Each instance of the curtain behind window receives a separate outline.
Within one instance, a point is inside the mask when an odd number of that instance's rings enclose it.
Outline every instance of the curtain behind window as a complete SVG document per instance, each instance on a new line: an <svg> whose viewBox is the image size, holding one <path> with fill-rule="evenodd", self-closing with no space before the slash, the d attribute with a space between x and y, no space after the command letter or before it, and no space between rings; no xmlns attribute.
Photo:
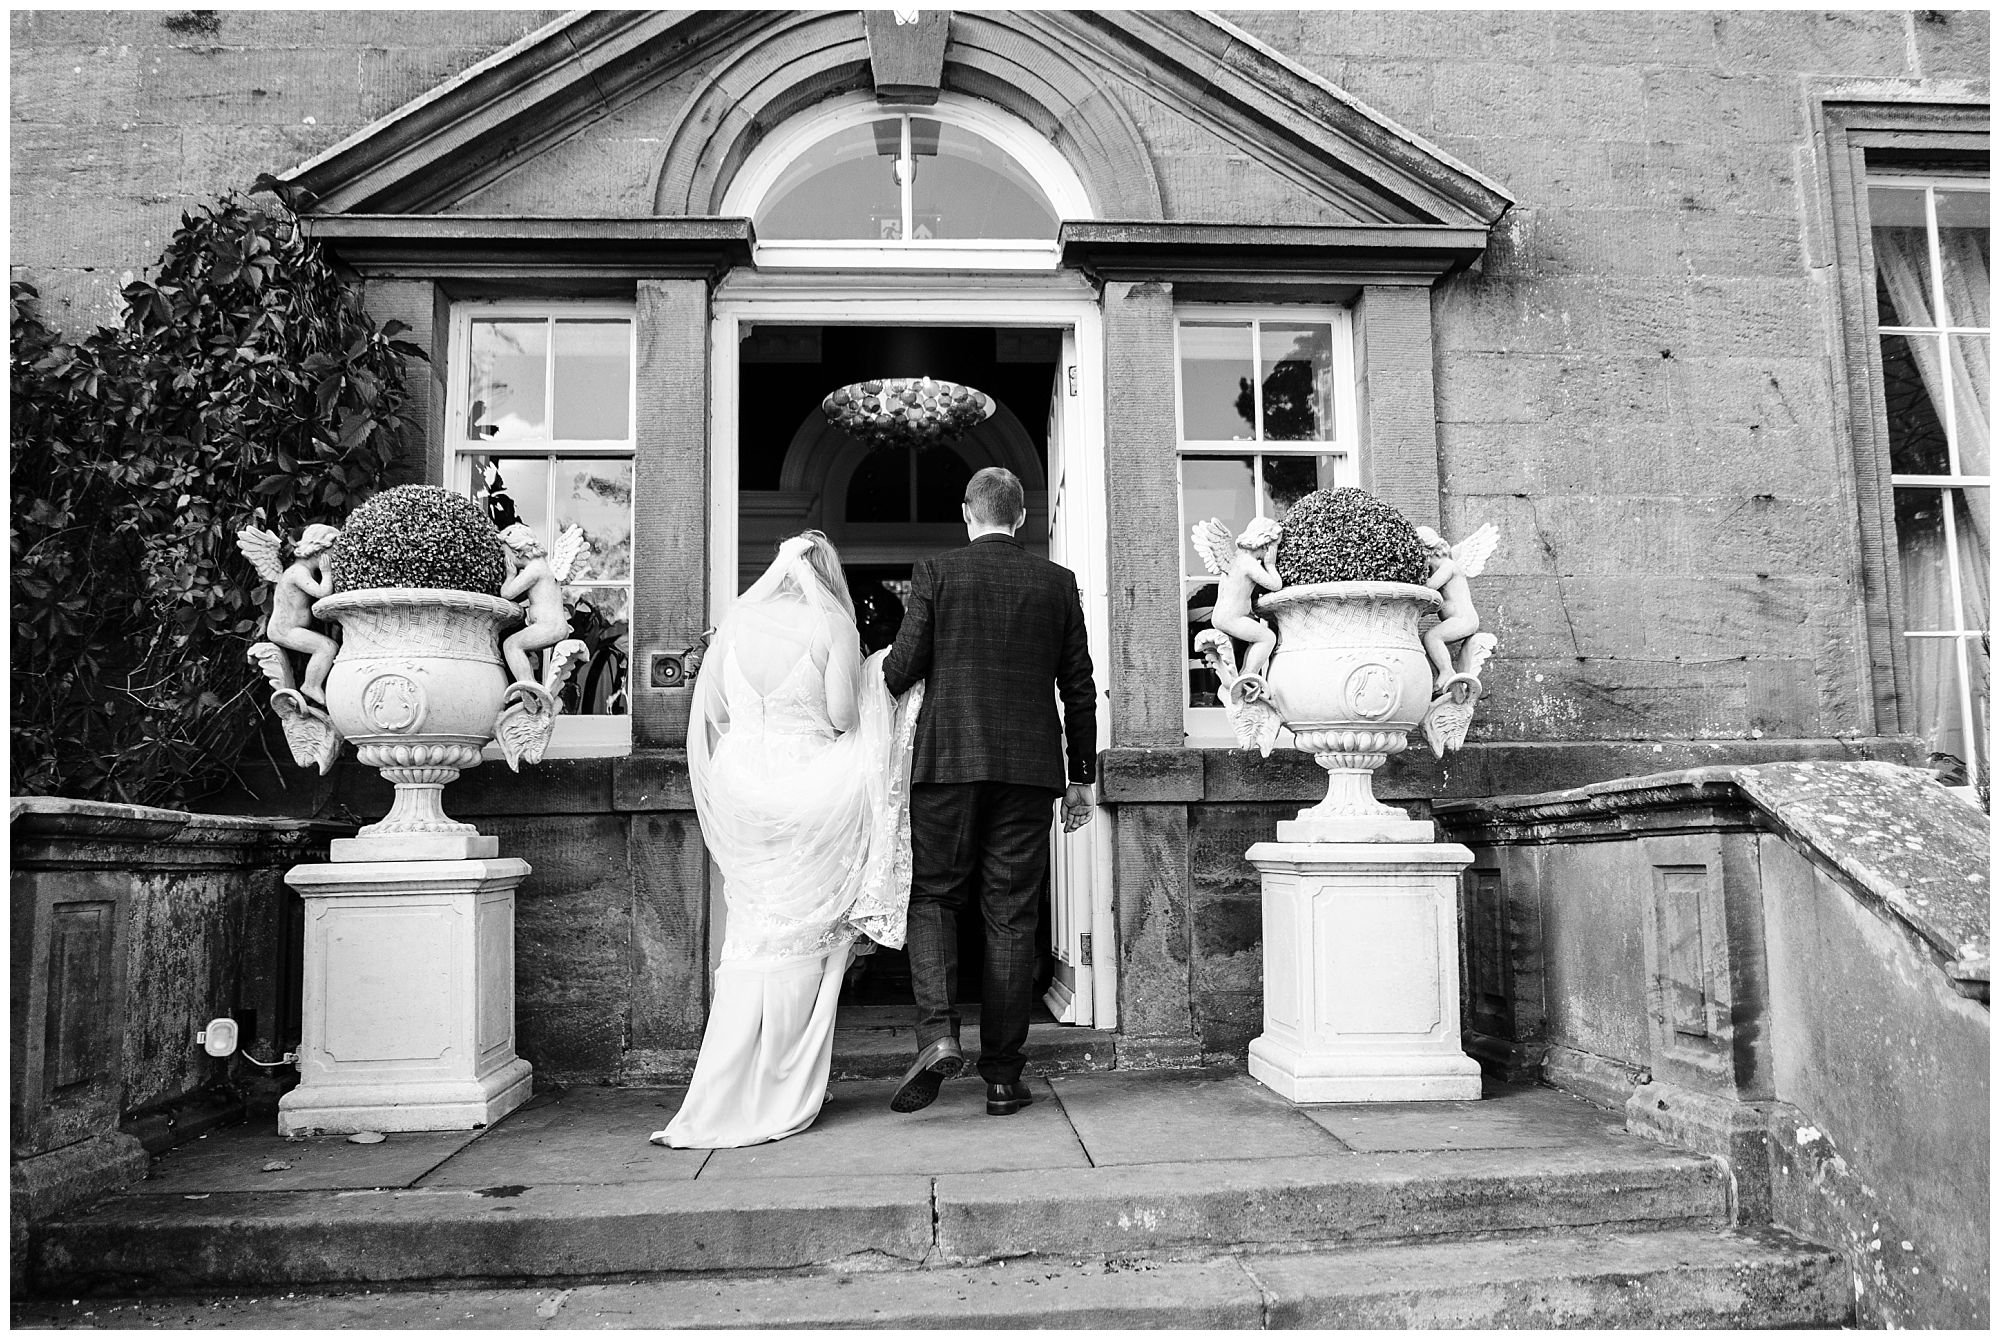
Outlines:
<svg viewBox="0 0 2000 1340"><path fill-rule="evenodd" d="M1898 488L1898 548L1903 581L1905 626L1908 630L1989 629L1988 560L1990 537L1990 488L1924 489ZM1927 450L1925 441L1937 434L1949 403L1956 430L1960 475L1988 475L1990 375L1987 336L1884 335L1885 379L1894 384L1898 365L1913 364L1926 405L1891 397L1892 470L1897 474L1949 472L1940 441ZM1885 299L1882 324L1910 328L1975 327L1990 330L1988 249L1984 234L1965 229L1942 229L1938 241L1945 312L1934 312L1929 235L1924 228L1886 227L1874 230L1876 264ZM1938 761L1986 767L1981 727L1965 721L1957 691L1958 659L1952 639L1910 638L1915 723ZM1966 657L1975 714L1983 722L1988 695L1988 658L1983 644L1972 641ZM1945 508L1949 507L1957 544L1956 582L1947 551Z"/></svg>

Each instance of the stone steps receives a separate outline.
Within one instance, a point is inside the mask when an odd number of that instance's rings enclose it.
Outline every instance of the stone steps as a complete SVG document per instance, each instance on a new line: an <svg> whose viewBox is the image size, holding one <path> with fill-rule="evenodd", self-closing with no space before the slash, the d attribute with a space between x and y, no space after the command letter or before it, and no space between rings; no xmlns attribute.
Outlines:
<svg viewBox="0 0 2000 1340"><path fill-rule="evenodd" d="M842 1007L835 1035L830 1079L837 1081L898 1079L917 1053L910 1006ZM1034 1057L1037 1073L1060 1074L1111 1069L1113 1062L1114 1032L1064 1025L1045 1019L1031 1023L1027 1052ZM978 1006L963 1010L962 1031L970 1055L977 1055Z"/></svg>
<svg viewBox="0 0 2000 1340"><path fill-rule="evenodd" d="M282 1296L16 1302L15 1325L244 1328L464 1329L591 1328L1149 1329L1830 1328L1848 1322L1851 1309L1845 1271L1833 1253L1780 1234L1685 1228L1636 1233L1538 1234L1293 1252L1255 1251L1190 1259L1025 1257L978 1266L688 1276L522 1287L288 1293Z"/></svg>
<svg viewBox="0 0 2000 1340"><path fill-rule="evenodd" d="M1596 1230L1614 1234L1723 1227L1728 1214L1722 1170L1714 1160L1635 1142L1620 1147L1392 1152L934 1175L781 1177L584 1184L426 1186L371 1190L223 1191L192 1195L131 1192L37 1227L31 1276L37 1292L66 1295L485 1279L536 1280L682 1272L783 1271L846 1265L964 1264L1020 1256L1087 1260L1270 1248L1286 1250L1555 1230Z"/></svg>

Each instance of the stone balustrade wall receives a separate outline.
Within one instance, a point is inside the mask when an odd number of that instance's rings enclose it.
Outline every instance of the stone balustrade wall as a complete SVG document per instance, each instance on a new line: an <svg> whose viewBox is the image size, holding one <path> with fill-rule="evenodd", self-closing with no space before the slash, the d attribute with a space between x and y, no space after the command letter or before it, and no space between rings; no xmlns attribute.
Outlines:
<svg viewBox="0 0 2000 1340"><path fill-rule="evenodd" d="M1773 1223L1842 1250L1852 1268L1859 1317L1882 1326L1985 1326L1988 1313L1989 878L1987 817L1919 771L1885 764L1783 764L1686 770L1546 794L1439 803L1441 831L1475 850L1461 887L1465 1047L1494 1070L1514 1079L1537 1077L1625 1111L1628 1129L1728 1159L1739 1221Z"/></svg>

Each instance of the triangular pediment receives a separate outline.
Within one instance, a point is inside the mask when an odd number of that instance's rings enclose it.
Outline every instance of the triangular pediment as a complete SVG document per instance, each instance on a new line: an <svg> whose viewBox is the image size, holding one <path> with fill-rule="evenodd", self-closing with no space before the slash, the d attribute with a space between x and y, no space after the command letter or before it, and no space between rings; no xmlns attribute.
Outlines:
<svg viewBox="0 0 2000 1340"><path fill-rule="evenodd" d="M282 176L318 213L639 217L712 215L742 156L780 122L829 97L873 88L868 43L860 11L578 11L555 21ZM1490 227L1512 202L1500 186L1218 16L1188 10L952 12L942 82L944 89L998 103L1048 136L1078 169L1103 217L1146 221Z"/></svg>

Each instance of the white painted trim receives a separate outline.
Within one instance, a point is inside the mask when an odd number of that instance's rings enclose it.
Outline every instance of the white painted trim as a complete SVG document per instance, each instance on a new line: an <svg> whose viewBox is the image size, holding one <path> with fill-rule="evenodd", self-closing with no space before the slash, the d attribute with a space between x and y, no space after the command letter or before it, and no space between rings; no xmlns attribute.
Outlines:
<svg viewBox="0 0 2000 1340"><path fill-rule="evenodd" d="M1176 565L1192 520L1180 513L1185 504L1180 465L1186 458L1217 455L1262 456L1336 456L1336 484L1359 485L1358 389L1353 350L1353 321L1350 307L1272 304L1176 304L1174 316L1174 405L1177 440L1175 453L1176 513L1181 527L1176 535ZM1307 441L1269 442L1254 440L1178 440L1178 434L1185 419L1184 389L1182 385L1180 337L1183 320L1226 320L1251 322L1252 359L1258 357L1259 322L1327 322L1331 329L1333 438ZM1189 746L1236 746L1238 741L1224 709L1186 706L1189 667L1183 664L1180 675L1184 735ZM1184 608L1191 574L1180 573L1179 594ZM1262 432L1261 398L1256 402L1256 431ZM1181 637L1186 640L1185 620L1179 624Z"/></svg>
<svg viewBox="0 0 2000 1340"><path fill-rule="evenodd" d="M1064 358L1078 368L1078 396L1066 399L1065 435L1072 447L1078 497L1087 501L1086 567L1080 573L1093 666L1099 685L1098 742L1100 750L1111 740L1108 555L1103 383L1104 354L1101 312L1094 289L1071 272L1032 277L982 277L973 285L952 278L854 274L758 275L738 270L719 285L711 304L710 574L707 623L713 625L738 593L740 467L738 457L740 332L745 324L1008 326L1067 329ZM1089 919L1095 946L1089 980L1094 1027L1115 1028L1117 1017L1117 937L1113 913L1112 816L1100 807L1090 823L1097 828Z"/></svg>
<svg viewBox="0 0 2000 1340"><path fill-rule="evenodd" d="M1095 218L1096 213L1081 177L1056 147L1025 122L987 103L947 91L930 107L883 107L869 92L858 92L825 101L773 131L753 150L724 193L719 213L732 217L754 217L785 171L800 155L834 134L905 112L971 131L989 140L1014 158L1036 183L1058 221ZM1060 246L1052 239L1025 239L905 241L887 245L863 239L788 239L756 242L754 252L757 266L777 268L888 268L933 270L1054 269L1060 265Z"/></svg>
<svg viewBox="0 0 2000 1340"><path fill-rule="evenodd" d="M612 299L470 299L452 302L446 356L446 405L444 423L444 486L469 493L471 455L528 458L556 455L636 461L637 401L637 313L634 301ZM628 322L628 438L621 440L570 440L554 438L502 443L477 443L461 435L468 409L469 327L473 319L506 319L512 317L567 319L618 318ZM633 750L630 709L620 715L558 715L544 758L626 756ZM637 573L625 582L590 582L583 585L626 590L629 611ZM628 663L628 703L639 667L635 656ZM544 386L545 401L553 422L553 382L547 379ZM489 761L503 758L496 745L488 744L482 756ZM553 357L544 376L553 379Z"/></svg>

